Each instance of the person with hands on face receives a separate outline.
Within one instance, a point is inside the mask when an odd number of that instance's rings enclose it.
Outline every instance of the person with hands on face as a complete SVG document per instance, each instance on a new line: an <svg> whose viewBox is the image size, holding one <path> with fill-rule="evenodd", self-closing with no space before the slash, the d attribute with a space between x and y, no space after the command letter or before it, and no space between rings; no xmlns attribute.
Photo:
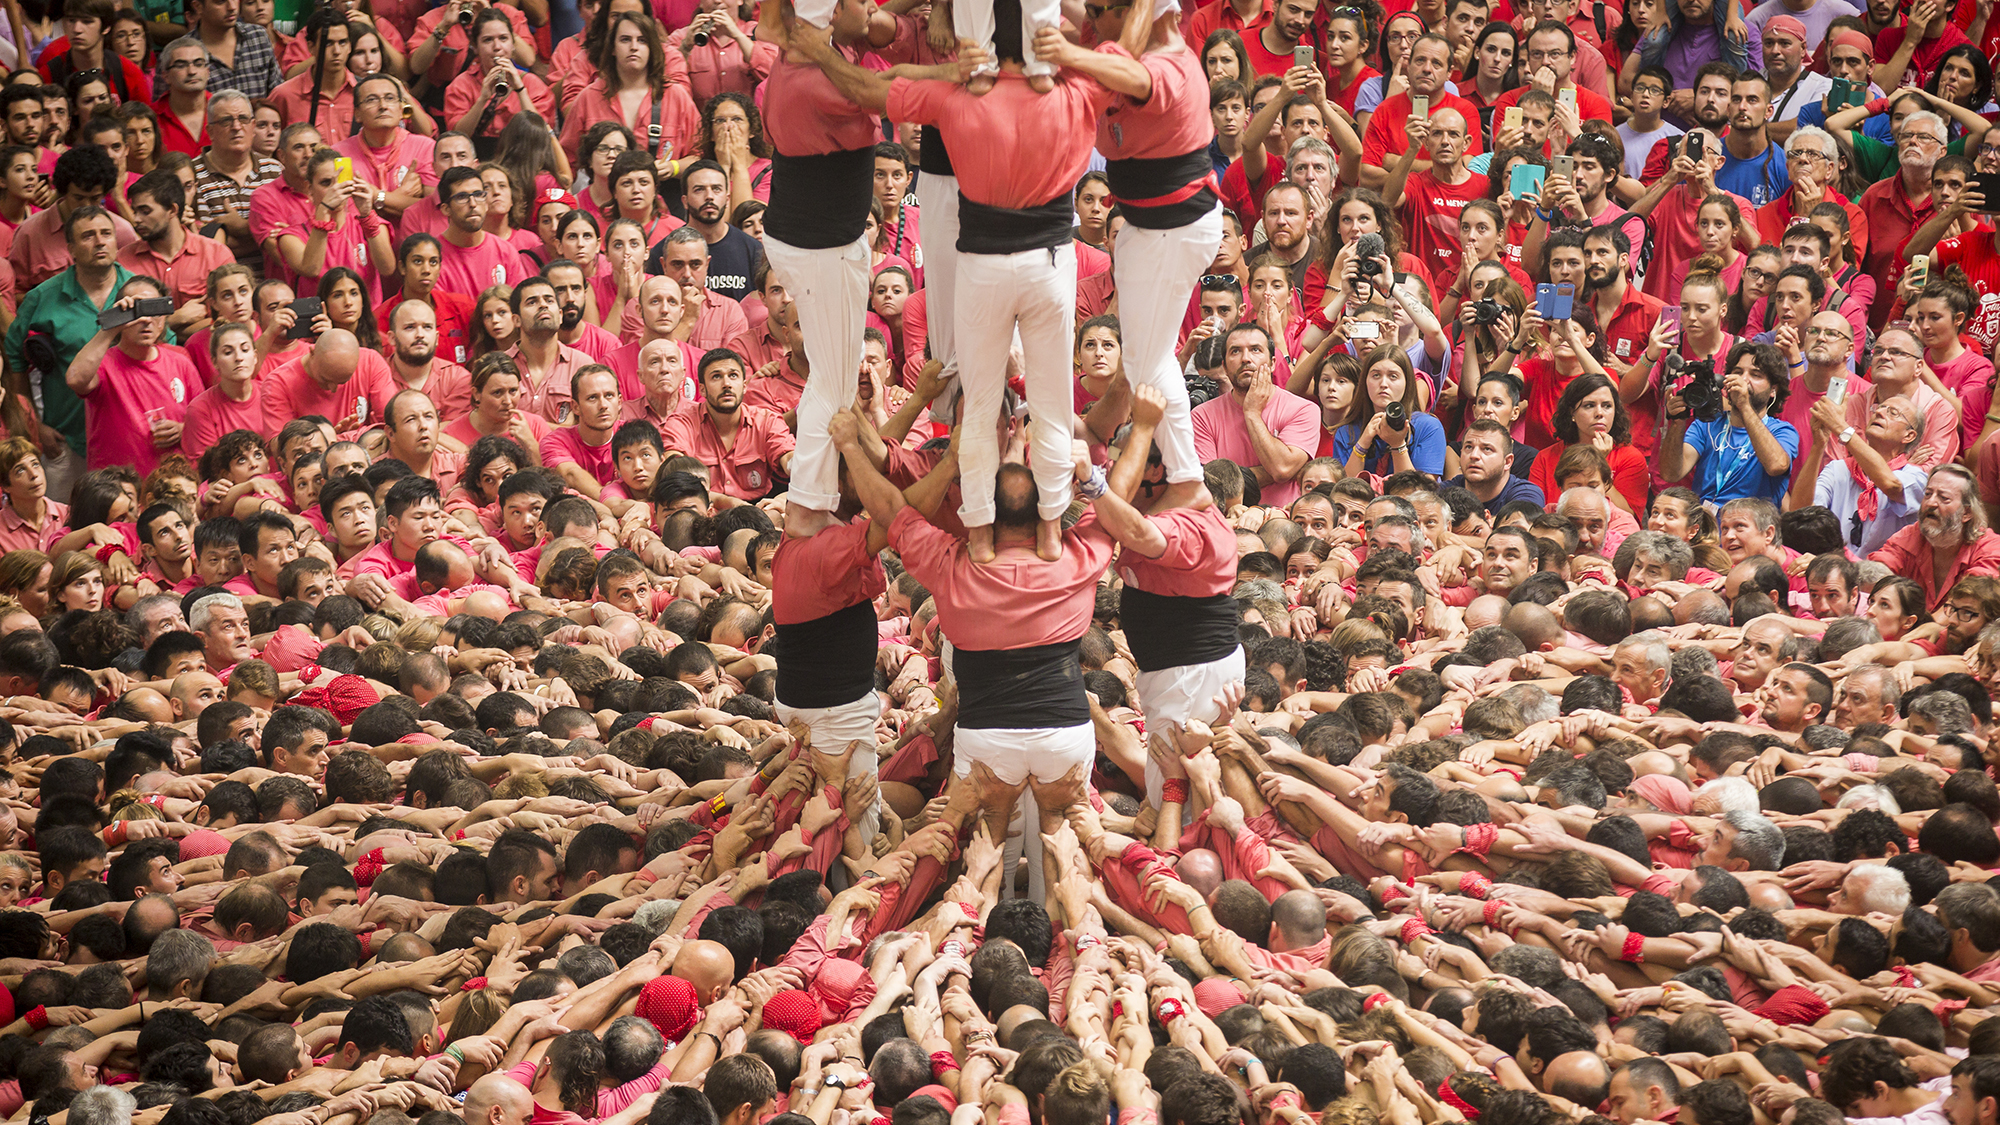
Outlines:
<svg viewBox="0 0 2000 1125"><path fill-rule="evenodd" d="M1824 397L1811 408L1811 445L1786 499L1788 509L1815 503L1844 516L1843 538L1847 548L1864 557L1879 549L1890 536L1916 520L1930 473L1909 460L1922 438L1923 414L1910 399L1896 395L1876 402L1866 432L1859 434L1847 423L1844 407Z"/></svg>
<svg viewBox="0 0 2000 1125"><path fill-rule="evenodd" d="M310 208L296 225L269 228L263 238L267 260L277 259L300 286L317 287L320 278L328 269L342 265L359 272L368 267L385 276L393 270L395 258L386 223L362 205L368 187L360 180L340 178L339 156L318 144L318 134L307 125L312 151L300 154L311 199ZM258 190L260 195L279 185L273 184ZM285 148L288 158L295 156L291 147Z"/></svg>
<svg viewBox="0 0 2000 1125"><path fill-rule="evenodd" d="M1231 391L1197 407L1191 416L1197 454L1205 462L1224 456L1250 468L1263 488L1263 502L1277 506L1289 505L1299 494L1298 474L1317 447L1320 417L1317 405L1272 383L1272 344L1265 330L1255 323L1230 326L1224 339L1224 368Z"/></svg>
<svg viewBox="0 0 2000 1125"><path fill-rule="evenodd" d="M122 463L150 473L165 453L178 449L187 401L199 381L191 362L180 348L162 347L166 317L152 314L100 329L72 360L66 374L67 387L85 403L87 444L91 469ZM163 285L149 277L132 277L123 284L107 312L131 310L138 300L164 297Z"/></svg>

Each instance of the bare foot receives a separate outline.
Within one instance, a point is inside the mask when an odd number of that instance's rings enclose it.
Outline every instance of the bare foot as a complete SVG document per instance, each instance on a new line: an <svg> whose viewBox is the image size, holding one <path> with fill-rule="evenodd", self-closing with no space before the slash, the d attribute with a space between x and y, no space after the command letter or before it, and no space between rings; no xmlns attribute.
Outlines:
<svg viewBox="0 0 2000 1125"><path fill-rule="evenodd" d="M996 556L993 525L989 524L978 527L967 528L968 545L968 553L973 562L980 564L992 563Z"/></svg>
<svg viewBox="0 0 2000 1125"><path fill-rule="evenodd" d="M1059 520L1043 520L1038 523L1036 541L1036 554L1045 561L1058 561L1062 557L1061 528Z"/></svg>
<svg viewBox="0 0 2000 1125"><path fill-rule="evenodd" d="M809 538L834 523L834 514L806 507L796 502L788 501L785 510L784 530L787 536L794 538Z"/></svg>
<svg viewBox="0 0 2000 1125"><path fill-rule="evenodd" d="M1027 80L1031 90L1039 94L1048 94L1054 90L1054 76L1045 74L1027 76Z"/></svg>
<svg viewBox="0 0 2000 1125"><path fill-rule="evenodd" d="M991 91L996 83L996 76L989 74L977 74L966 81L966 90L976 96L983 95Z"/></svg>

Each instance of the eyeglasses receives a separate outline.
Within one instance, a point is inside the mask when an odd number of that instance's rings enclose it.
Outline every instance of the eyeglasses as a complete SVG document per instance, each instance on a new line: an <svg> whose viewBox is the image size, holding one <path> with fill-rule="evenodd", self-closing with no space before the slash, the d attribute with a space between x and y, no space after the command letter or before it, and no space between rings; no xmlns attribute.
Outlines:
<svg viewBox="0 0 2000 1125"><path fill-rule="evenodd" d="M1760 280L1769 280L1777 276L1773 272L1754 267L1746 267L1744 271L1744 276Z"/></svg>
<svg viewBox="0 0 2000 1125"><path fill-rule="evenodd" d="M80 85L95 80L104 80L107 76L103 69L93 68L75 73L73 77Z"/></svg>
<svg viewBox="0 0 2000 1125"><path fill-rule="evenodd" d="M210 120L211 127L240 128L250 125L254 119L251 115L238 114L213 118Z"/></svg>
<svg viewBox="0 0 2000 1125"><path fill-rule="evenodd" d="M1937 146L1942 147L1946 142L1933 134L1926 132L1915 132L1907 135L1900 139L1897 143L1908 146Z"/></svg>
<svg viewBox="0 0 2000 1125"><path fill-rule="evenodd" d="M400 105L401 101L400 95L374 95L360 100L359 105L364 108L373 108Z"/></svg>
<svg viewBox="0 0 2000 1125"><path fill-rule="evenodd" d="M1875 350L1874 355L1879 359L1883 358L1909 360L1915 361L1920 357L1916 354L1896 349L1883 347L1878 345Z"/></svg>
<svg viewBox="0 0 2000 1125"><path fill-rule="evenodd" d="M1240 284L1235 276L1230 274L1222 274L1220 275L1202 275L1199 280L1198 287L1205 287L1212 283L1227 283L1233 285Z"/></svg>
<svg viewBox="0 0 2000 1125"><path fill-rule="evenodd" d="M1940 609L1940 615L1947 615L1959 620L1970 620L1985 616L1979 608L1947 604Z"/></svg>
<svg viewBox="0 0 2000 1125"><path fill-rule="evenodd" d="M487 192L482 190L456 193L447 198L447 202L453 204L464 202L483 202L487 197Z"/></svg>
<svg viewBox="0 0 2000 1125"><path fill-rule="evenodd" d="M1853 333L1830 328L1814 328L1810 327L1805 330L1804 335L1810 338L1831 338L1851 341Z"/></svg>

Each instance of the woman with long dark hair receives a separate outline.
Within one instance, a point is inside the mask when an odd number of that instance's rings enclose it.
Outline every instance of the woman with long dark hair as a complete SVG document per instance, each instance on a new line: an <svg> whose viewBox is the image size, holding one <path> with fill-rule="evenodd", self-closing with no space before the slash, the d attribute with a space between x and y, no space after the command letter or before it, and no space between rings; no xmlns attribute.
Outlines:
<svg viewBox="0 0 2000 1125"><path fill-rule="evenodd" d="M372 313L366 285L357 271L346 267L334 267L321 276L317 291L325 315L334 327L352 332L364 348L379 352L382 347L382 338L377 319Z"/></svg>
<svg viewBox="0 0 2000 1125"><path fill-rule="evenodd" d="M1488 23L1474 38L1470 62L1457 81L1457 94L1479 108L1482 131L1490 137L1495 104L1501 95L1520 86L1518 63L1520 35L1512 25L1504 21L1495 20Z"/></svg>
<svg viewBox="0 0 2000 1125"><path fill-rule="evenodd" d="M610 15L606 34L592 59L599 75L580 90L576 102L567 109L567 122L562 134L562 147L572 157L579 155L587 124L612 119L624 124L643 140L642 148L657 159L684 152L699 129L701 115L685 85L668 82L663 41L658 25L647 14L619 11Z"/></svg>
<svg viewBox="0 0 2000 1125"><path fill-rule="evenodd" d="M717 95L703 108L696 148L703 157L720 163L729 176L731 209L753 198L769 203L772 148L764 129L761 114L752 99L732 92Z"/></svg>
<svg viewBox="0 0 2000 1125"><path fill-rule="evenodd" d="M507 169L516 186L516 200L525 212L531 198L541 198L550 190L572 183L574 177L572 166L562 148L557 144L549 122L537 113L524 112L517 115L499 132L491 162ZM516 215L515 226L532 226L532 218Z"/></svg>
<svg viewBox="0 0 2000 1125"><path fill-rule="evenodd" d="M1237 81L1246 87L1257 78L1241 35L1233 29L1221 28L1210 33L1201 47L1201 59L1206 77L1211 84L1219 80L1226 79Z"/></svg>
<svg viewBox="0 0 2000 1125"><path fill-rule="evenodd" d="M355 32L343 12L334 7L322 7L308 20L305 35L314 50L310 68L279 84L269 95L288 123L310 123L319 130L323 143L333 146L353 133L355 76L346 68Z"/></svg>
<svg viewBox="0 0 2000 1125"><path fill-rule="evenodd" d="M616 204L611 191L611 170L617 159L627 151L637 147L637 140L630 130L618 121L606 120L593 123L585 134L579 150L576 168L578 175L571 189L578 199L579 208L596 216L601 225L616 216Z"/></svg>
<svg viewBox="0 0 2000 1125"><path fill-rule="evenodd" d="M1646 458L1632 445L1632 422L1612 380L1604 373L1596 355L1598 336L1594 331L1587 332L1581 318L1563 322L1550 333L1552 361L1558 373L1569 366L1582 370L1564 389L1554 409L1552 424L1554 443L1550 450L1537 456L1528 479L1543 490L1551 508L1560 492L1556 473L1562 454L1572 447L1585 446L1602 455L1610 471L1606 494L1608 502L1631 513L1644 512L1651 471Z"/></svg>

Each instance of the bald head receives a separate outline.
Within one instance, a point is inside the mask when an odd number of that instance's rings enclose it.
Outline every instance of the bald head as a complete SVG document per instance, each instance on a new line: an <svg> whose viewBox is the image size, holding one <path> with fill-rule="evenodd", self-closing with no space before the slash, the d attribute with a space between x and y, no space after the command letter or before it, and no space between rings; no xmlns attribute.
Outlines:
<svg viewBox="0 0 2000 1125"><path fill-rule="evenodd" d="M504 1075L490 1073L475 1081L467 1092L461 1113L467 1125L498 1125L527 1119L535 1111L531 1092L519 1082Z"/></svg>
<svg viewBox="0 0 2000 1125"><path fill-rule="evenodd" d="M397 933L384 943L377 956L378 963L403 963L420 960L434 955L435 951L430 943L415 933Z"/></svg>
<svg viewBox="0 0 2000 1125"><path fill-rule="evenodd" d="M1509 607L1503 622L1505 628L1519 638L1529 651L1542 651L1560 644L1565 638L1565 628L1548 607L1533 603L1523 603Z"/></svg>
<svg viewBox="0 0 2000 1125"><path fill-rule="evenodd" d="M1610 1070L1604 1059L1593 1053L1584 1051L1571 1051L1558 1056L1544 1069L1543 1080L1545 1091L1584 1106L1595 1107L1604 1101L1609 1094Z"/></svg>
<svg viewBox="0 0 2000 1125"><path fill-rule="evenodd" d="M118 701L128 709L136 709L137 714L147 721L157 723L171 723L175 721L174 711L168 697L156 689L143 687L131 689Z"/></svg>
<svg viewBox="0 0 2000 1125"><path fill-rule="evenodd" d="M309 353L306 362L309 372L319 382L328 387L343 384L353 377L359 363L360 345L353 333L343 329L333 329L320 336Z"/></svg>
<svg viewBox="0 0 2000 1125"><path fill-rule="evenodd" d="M1674 607L1674 619L1676 624L1702 623L1728 625L1731 619L1728 605L1720 596L1710 590L1699 589L1690 592L1679 600Z"/></svg>
<svg viewBox="0 0 2000 1125"><path fill-rule="evenodd" d="M1464 611L1464 619L1469 630L1500 624L1511 605L1505 597L1493 594L1486 594L1474 598Z"/></svg>
<svg viewBox="0 0 2000 1125"><path fill-rule="evenodd" d="M1184 853L1176 865L1176 872L1181 880L1193 887L1206 899L1213 895L1225 878L1220 858L1214 851L1195 847Z"/></svg>
<svg viewBox="0 0 2000 1125"><path fill-rule="evenodd" d="M174 713L180 721L196 720L207 706L226 697L224 688L219 678L205 671L183 673L170 684L169 696Z"/></svg>
<svg viewBox="0 0 2000 1125"><path fill-rule="evenodd" d="M1313 946L1325 938L1327 912L1325 906L1313 892L1302 890L1285 892L1272 902L1273 950L1296 950Z"/></svg>
<svg viewBox="0 0 2000 1125"><path fill-rule="evenodd" d="M699 1000L704 1006L714 1001L734 983L734 957L727 947L718 942L710 940L697 940L685 943L674 960L671 974L685 980L694 987Z"/></svg>

